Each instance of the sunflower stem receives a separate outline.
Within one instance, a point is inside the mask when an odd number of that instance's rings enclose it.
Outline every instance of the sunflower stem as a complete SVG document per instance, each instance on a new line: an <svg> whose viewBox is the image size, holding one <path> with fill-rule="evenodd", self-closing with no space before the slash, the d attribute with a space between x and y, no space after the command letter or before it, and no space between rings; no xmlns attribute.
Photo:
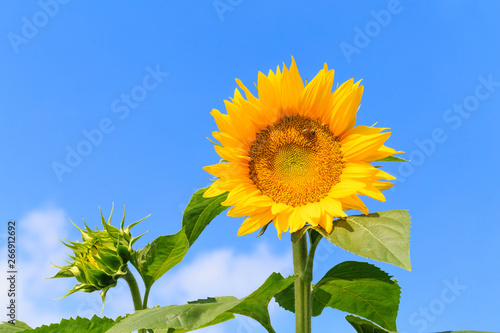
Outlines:
<svg viewBox="0 0 500 333"><path fill-rule="evenodd" d="M296 276L295 285L295 305L296 333L311 333L312 302L311 295L312 270L307 269L308 254L307 245L307 237L303 236L299 240L292 241L294 272Z"/></svg>
<svg viewBox="0 0 500 333"><path fill-rule="evenodd" d="M312 233L316 231L313 231L309 230L310 242L310 247L307 259L305 271L306 276L310 276L310 280L312 281L313 275L313 266L316 249L319 243L323 237L321 235L317 234L318 235L314 238Z"/></svg>
<svg viewBox="0 0 500 333"><path fill-rule="evenodd" d="M147 309L147 306L149 294L151 287L150 285L147 289L146 287L145 294L145 296L144 297L142 309Z"/></svg>
<svg viewBox="0 0 500 333"><path fill-rule="evenodd" d="M142 302L140 293L137 282L135 278L129 268L128 267L126 268L127 272L123 277L128 284L131 292L135 310L142 310ZM141 329L137 332L141 333L145 333L146 331L145 329Z"/></svg>

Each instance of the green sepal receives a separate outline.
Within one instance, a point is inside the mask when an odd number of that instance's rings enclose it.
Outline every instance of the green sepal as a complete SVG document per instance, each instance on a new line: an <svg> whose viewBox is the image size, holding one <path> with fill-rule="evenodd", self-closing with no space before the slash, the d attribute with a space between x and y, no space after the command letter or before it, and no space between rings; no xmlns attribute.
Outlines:
<svg viewBox="0 0 500 333"><path fill-rule="evenodd" d="M95 258L96 262L98 260L102 263L103 267L112 271L118 271L125 261L127 263L126 256L130 256L130 254L125 255L124 259L120 253L120 247L124 247L119 245L117 249L113 251L105 249L99 249L97 250L99 257ZM128 248L127 251L128 254Z"/></svg>
<svg viewBox="0 0 500 333"><path fill-rule="evenodd" d="M409 160L406 160L399 157L394 156L390 156L374 161L377 162L409 162Z"/></svg>
<svg viewBox="0 0 500 333"><path fill-rule="evenodd" d="M151 215L151 214L148 215L141 219L131 224L123 230L130 232L130 231L133 227L137 225L141 222L143 221ZM139 236L140 237L143 235Z"/></svg>
<svg viewBox="0 0 500 333"><path fill-rule="evenodd" d="M56 267L61 269L61 270L51 277L46 278L48 279L61 278L66 278L73 277L75 276L74 272L72 272L68 269L67 268L54 265L51 266Z"/></svg>
<svg viewBox="0 0 500 333"><path fill-rule="evenodd" d="M131 257L131 253L128 247L127 247L123 245L119 244L117 248L117 252L120 257L121 259L122 257L123 262L127 262L129 261Z"/></svg>
<svg viewBox="0 0 500 333"><path fill-rule="evenodd" d="M268 227L272 221L262 227L257 236L258 237L263 236L266 231Z"/></svg>
<svg viewBox="0 0 500 333"><path fill-rule="evenodd" d="M222 144L216 142L209 138L210 137L205 136L205 138L211 142L213 144L218 146L223 147Z"/></svg>
<svg viewBox="0 0 500 333"><path fill-rule="evenodd" d="M147 231L142 234L136 237L131 238L130 245L130 247L134 245L134 243L147 233L149 231Z"/></svg>
<svg viewBox="0 0 500 333"><path fill-rule="evenodd" d="M94 287L90 285L86 284L77 284L79 285L75 285L70 291L68 288L68 293L58 298L52 300L59 300L64 298L76 292L81 291L87 292L89 293L97 290L99 290Z"/></svg>

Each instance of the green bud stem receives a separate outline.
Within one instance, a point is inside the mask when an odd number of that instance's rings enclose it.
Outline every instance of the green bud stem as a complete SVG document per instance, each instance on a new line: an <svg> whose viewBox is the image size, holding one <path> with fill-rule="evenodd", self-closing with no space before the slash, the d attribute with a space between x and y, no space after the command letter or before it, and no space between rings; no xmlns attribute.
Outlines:
<svg viewBox="0 0 500 333"><path fill-rule="evenodd" d="M131 292L135 311L140 310L142 310L142 302L140 293L137 282L135 278L127 266L126 271L127 269L127 271L125 275L123 275L123 277L128 284ZM140 333L144 333L146 332L143 328L138 332Z"/></svg>
<svg viewBox="0 0 500 333"><path fill-rule="evenodd" d="M127 267L127 273L122 277L125 279L128 284L131 291L132 296L135 310L142 310L142 302L140 292L135 278L129 269Z"/></svg>

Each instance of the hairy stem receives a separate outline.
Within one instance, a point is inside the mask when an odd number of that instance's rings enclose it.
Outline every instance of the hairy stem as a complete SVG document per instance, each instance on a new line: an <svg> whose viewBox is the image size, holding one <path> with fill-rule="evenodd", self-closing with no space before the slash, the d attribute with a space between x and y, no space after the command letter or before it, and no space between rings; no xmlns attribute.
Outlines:
<svg viewBox="0 0 500 333"><path fill-rule="evenodd" d="M148 299L151 287L150 285L147 289L146 287L144 299L143 301L143 305L142 307L143 309L147 309L147 307Z"/></svg>
<svg viewBox="0 0 500 333"><path fill-rule="evenodd" d="M123 277L128 284L131 292L135 310L141 310L143 309L141 297L137 282L135 278L127 266L127 272ZM142 329L138 332L140 333L144 333L147 331L143 329Z"/></svg>
<svg viewBox="0 0 500 333"><path fill-rule="evenodd" d="M319 243L323 237L315 231L313 230L309 230L310 242L310 247L307 259L305 273L308 277L309 275L312 282L313 274L313 266L316 249ZM315 233L314 237L313 233Z"/></svg>
<svg viewBox="0 0 500 333"><path fill-rule="evenodd" d="M307 241L307 237L304 236L292 243L293 253L294 273L297 277L294 283L295 285L295 303L296 333L311 333L311 327L312 305L311 292L312 270L306 270L308 258Z"/></svg>

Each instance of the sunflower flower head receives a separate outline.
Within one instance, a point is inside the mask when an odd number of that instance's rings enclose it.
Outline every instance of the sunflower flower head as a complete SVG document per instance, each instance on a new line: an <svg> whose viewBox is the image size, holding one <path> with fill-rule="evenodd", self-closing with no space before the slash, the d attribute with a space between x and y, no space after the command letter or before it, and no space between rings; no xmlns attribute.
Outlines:
<svg viewBox="0 0 500 333"><path fill-rule="evenodd" d="M63 298L78 291L90 292L101 291L101 296L103 300L103 308L107 291L116 285L119 278L124 276L127 272L127 264L131 257L132 253L132 246L142 235L134 238L131 234L130 229L144 219L136 222L125 228L124 229L125 211L124 213L120 229L111 225L112 210L108 221L105 220L101 211L101 218L103 230L98 229L94 230L90 229L84 220L85 230L75 226L80 231L82 238L82 242L63 241L64 244L73 251L73 255L70 255L71 260L65 260L69 265L61 266L53 265L61 270L51 278L63 278L74 277L79 283L72 288Z"/></svg>
<svg viewBox="0 0 500 333"><path fill-rule="evenodd" d="M387 181L396 178L369 163L394 155L399 152L384 145L391 133L382 128L355 125L363 88L359 81L355 83L352 79L340 85L332 92L334 72L325 65L312 81L304 85L293 58L289 70L283 63L283 70L269 71L268 75L259 72L257 85L258 97L253 95L240 80L236 80L244 95L237 88L231 101L225 101L226 115L214 109L212 113L219 130L212 135L221 143L214 148L222 160L219 164L204 167L204 170L215 176L215 180L205 193L204 197L211 197L228 192L228 198L221 204L232 207L228 212L229 216L246 217L237 235L248 234L268 225L272 221L280 237L284 231L296 232L307 224L330 233L333 227L333 218L347 216L345 210L355 209L367 214L368 209L359 196L366 196L382 201L386 201L381 191L390 188L393 184Z"/></svg>

